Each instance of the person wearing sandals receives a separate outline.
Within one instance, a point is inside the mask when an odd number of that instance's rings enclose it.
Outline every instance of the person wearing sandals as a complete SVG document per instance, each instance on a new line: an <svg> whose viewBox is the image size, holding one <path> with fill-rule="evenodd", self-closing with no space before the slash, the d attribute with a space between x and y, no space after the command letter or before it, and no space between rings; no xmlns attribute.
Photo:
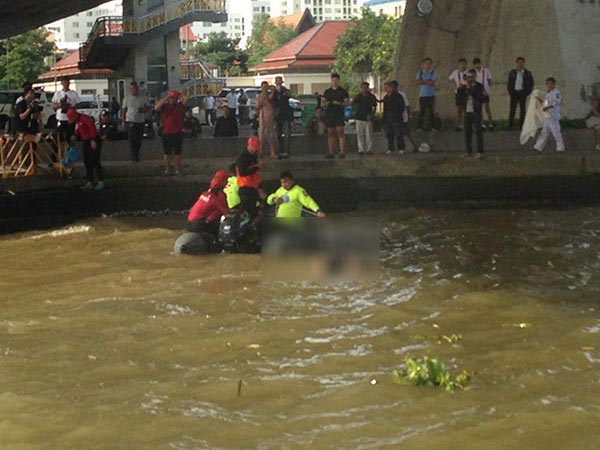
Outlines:
<svg viewBox="0 0 600 450"><path fill-rule="evenodd" d="M271 93L269 84L267 81L263 81L260 86L261 92L256 101L256 107L259 119L258 136L265 147L268 141L268 148L270 148L270 154L272 158L280 159L280 155L277 146L275 132L275 128L273 104L270 98Z"/></svg>
<svg viewBox="0 0 600 450"><path fill-rule="evenodd" d="M172 161L174 164L174 175L180 175L181 169L181 156L183 141L183 122L185 111L185 106L188 100L187 96L175 90L171 90L166 97L157 102L155 106L155 111L161 113L163 147L164 151L164 174L169 176L172 172Z"/></svg>
<svg viewBox="0 0 600 450"><path fill-rule="evenodd" d="M334 149L337 135L339 150L339 158L345 158L345 136L344 132L345 120L345 107L350 103L349 94L347 90L340 86L340 75L336 73L331 75L331 87L324 92L322 99L322 104L326 107L325 122L327 127L328 137L328 153L326 157L330 159L334 157Z"/></svg>

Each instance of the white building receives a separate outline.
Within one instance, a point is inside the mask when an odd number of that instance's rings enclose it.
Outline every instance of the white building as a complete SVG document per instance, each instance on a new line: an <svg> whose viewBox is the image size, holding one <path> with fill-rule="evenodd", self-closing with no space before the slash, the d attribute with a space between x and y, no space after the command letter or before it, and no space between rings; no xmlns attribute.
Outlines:
<svg viewBox="0 0 600 450"><path fill-rule="evenodd" d="M252 10L253 16L255 16L259 14L266 14L271 15L271 0L252 0Z"/></svg>
<svg viewBox="0 0 600 450"><path fill-rule="evenodd" d="M224 23L196 22L191 27L200 40L206 40L209 34L224 32L231 38L239 38L241 48L245 47L252 32L252 22L255 16L262 13L271 15L271 0L241 0L229 0L227 3L228 22Z"/></svg>
<svg viewBox="0 0 600 450"><path fill-rule="evenodd" d="M282 16L289 15L301 12L308 8L317 22L322 22L328 20L347 20L360 15L360 10L363 0L271 0L271 8L272 16Z"/></svg>
<svg viewBox="0 0 600 450"><path fill-rule="evenodd" d="M97 7L51 23L44 26L47 30L53 33L56 45L60 50L73 50L78 48L80 43L86 41L88 35L92 28L94 23L98 17L107 16L122 16L122 4L120 0L113 0Z"/></svg>
<svg viewBox="0 0 600 450"><path fill-rule="evenodd" d="M364 7L368 8L372 11L379 15L386 15L394 18L398 18L403 17L406 5L406 0L368 0L363 3Z"/></svg>

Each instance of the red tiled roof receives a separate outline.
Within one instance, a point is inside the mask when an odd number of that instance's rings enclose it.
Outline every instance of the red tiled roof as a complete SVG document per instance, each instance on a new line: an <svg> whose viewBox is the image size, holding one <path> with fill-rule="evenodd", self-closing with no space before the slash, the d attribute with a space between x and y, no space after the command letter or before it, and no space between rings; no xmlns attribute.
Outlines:
<svg viewBox="0 0 600 450"><path fill-rule="evenodd" d="M263 58L263 63L249 69L254 72L287 68L291 66L297 67L306 66L319 67L317 66L327 67L331 66L335 60L334 57L334 51L338 37L346 30L348 26L354 26L354 22L350 21L326 21L316 26L311 28L298 36L288 43L272 52Z"/></svg>
<svg viewBox="0 0 600 450"><path fill-rule="evenodd" d="M198 38L194 33L190 25L186 24L187 25L183 25L180 29L180 38L183 40L190 42L195 42L199 39Z"/></svg>
<svg viewBox="0 0 600 450"><path fill-rule="evenodd" d="M288 26L301 33L307 30L316 25L316 22L309 8L305 8L304 12L300 12L290 15L271 18L269 20L273 25L278 26L282 24Z"/></svg>
<svg viewBox="0 0 600 450"><path fill-rule="evenodd" d="M322 58L317 60L313 59L303 59L297 60L290 64L291 66L298 67L324 66L332 66L335 62L335 58Z"/></svg>
<svg viewBox="0 0 600 450"><path fill-rule="evenodd" d="M269 21L273 24L277 26L281 24L286 25L295 29L297 27L304 16L305 12L300 12L290 15L282 16L269 18Z"/></svg>
<svg viewBox="0 0 600 450"><path fill-rule="evenodd" d="M59 77L75 77L73 76L81 77L84 75L109 75L114 72L110 69L86 69L82 70L78 68L79 59L79 49L64 57L52 66L48 72L39 75L38 80L43 81L52 80Z"/></svg>

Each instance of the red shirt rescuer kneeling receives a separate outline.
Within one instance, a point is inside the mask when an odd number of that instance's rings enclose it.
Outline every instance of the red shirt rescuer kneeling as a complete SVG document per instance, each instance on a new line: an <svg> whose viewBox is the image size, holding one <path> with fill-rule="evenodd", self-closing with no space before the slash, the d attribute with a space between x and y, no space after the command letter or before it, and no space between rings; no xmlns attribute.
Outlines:
<svg viewBox="0 0 600 450"><path fill-rule="evenodd" d="M221 216L229 212L226 196L223 190L228 180L229 174L226 170L221 170L216 173L211 181L209 190L202 193L191 209L188 218L188 223L187 227L188 231L197 233L202 232L206 232L211 234L216 237L218 234Z"/></svg>

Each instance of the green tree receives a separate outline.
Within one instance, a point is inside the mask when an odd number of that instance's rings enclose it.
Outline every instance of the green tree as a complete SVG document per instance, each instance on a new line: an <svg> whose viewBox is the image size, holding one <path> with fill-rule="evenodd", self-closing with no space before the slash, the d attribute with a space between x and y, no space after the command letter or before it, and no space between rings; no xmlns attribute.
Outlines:
<svg viewBox="0 0 600 450"><path fill-rule="evenodd" d="M401 21L385 15L378 15L366 8L362 8L362 18L357 20L354 27L349 27L338 39L334 52L336 59L333 70L341 74L345 85L354 87L354 85L363 80L369 75L379 76L386 79L393 69L396 49L400 35Z"/></svg>
<svg viewBox="0 0 600 450"><path fill-rule="evenodd" d="M274 23L268 15L263 13L256 16L253 21L252 33L248 40L248 56L249 54L248 65L251 67L260 64L265 56L274 50L286 44L298 35L297 31L290 26L285 24L281 21Z"/></svg>
<svg viewBox="0 0 600 450"><path fill-rule="evenodd" d="M19 89L25 81L29 81L33 82L37 80L38 76L48 70L49 66L46 62L48 57L52 55L55 48L54 43L48 41L47 37L49 33L43 29L39 28L9 38L0 42L0 87L4 88Z"/></svg>
<svg viewBox="0 0 600 450"><path fill-rule="evenodd" d="M224 31L219 33L210 33L206 42L199 42L193 47L192 52L193 56L200 59L205 62L218 66L222 74L229 76L240 75L247 72L247 63L248 57L246 51L239 48L240 38L230 39Z"/></svg>

